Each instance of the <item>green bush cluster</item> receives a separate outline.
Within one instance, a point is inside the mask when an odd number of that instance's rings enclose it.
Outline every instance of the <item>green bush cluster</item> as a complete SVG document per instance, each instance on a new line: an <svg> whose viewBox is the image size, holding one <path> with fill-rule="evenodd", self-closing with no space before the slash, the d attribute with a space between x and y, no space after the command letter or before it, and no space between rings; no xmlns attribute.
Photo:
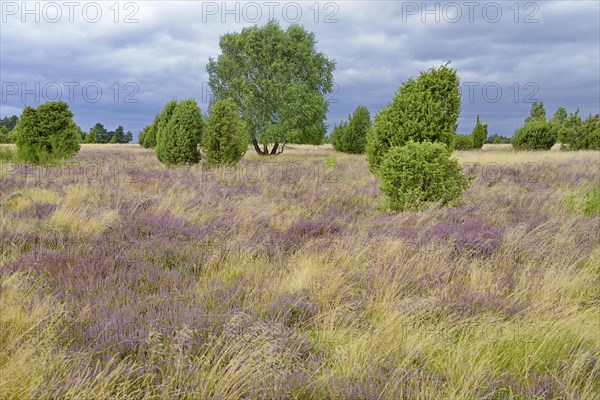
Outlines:
<svg viewBox="0 0 600 400"><path fill-rule="evenodd" d="M418 143L409 141L406 145L392 148L385 156L380 167L379 174L381 181L381 189L388 197L389 207L394 210L419 210L434 203L442 206L454 204L469 186L469 180L463 175L461 167L456 159L451 158L451 152L445 144L428 142Z"/></svg>
<svg viewBox="0 0 600 400"><path fill-rule="evenodd" d="M361 154L365 152L366 140L366 136L368 131L372 125L369 112L365 106L359 106L349 118L347 123L343 122L339 125L336 125L332 131L330 139L332 145L335 150L341 152L353 154Z"/></svg>
<svg viewBox="0 0 600 400"><path fill-rule="evenodd" d="M46 103L34 108L28 106L24 108L21 116L15 128L15 132L17 148L17 158L23 161L38 164L51 163L74 156L80 148L80 135L78 127L72 119L73 115L68 106L64 101Z"/></svg>
<svg viewBox="0 0 600 400"><path fill-rule="evenodd" d="M158 128L156 136L156 156L161 163L168 165L172 165L190 163L198 163L200 160L200 155L198 147L202 139L202 135L204 128L204 122L199 107L194 99L188 99L178 102L174 100L168 102L163 109L159 116L158 123Z"/></svg>
<svg viewBox="0 0 600 400"><path fill-rule="evenodd" d="M487 134L488 128L487 124L482 124L478 114L475 126L473 130L470 135L455 135L453 145L452 147L457 150L462 150L481 149L486 142L487 138Z"/></svg>
<svg viewBox="0 0 600 400"><path fill-rule="evenodd" d="M558 140L561 144L561 150L600 150L600 115L589 115L584 122L578 114L579 110L574 113L570 114L566 119L553 121L555 128L558 132Z"/></svg>
<svg viewBox="0 0 600 400"><path fill-rule="evenodd" d="M376 115L374 125L367 135L366 151L370 169L380 180L380 188L387 196L387 207L395 211L416 210L435 204L443 206L453 204L459 199L469 183L457 161L451 157L451 148L454 144L460 104L460 97L458 89L459 81L456 71L445 65L437 69L422 72L416 80L410 79L401 87L390 104Z"/></svg>

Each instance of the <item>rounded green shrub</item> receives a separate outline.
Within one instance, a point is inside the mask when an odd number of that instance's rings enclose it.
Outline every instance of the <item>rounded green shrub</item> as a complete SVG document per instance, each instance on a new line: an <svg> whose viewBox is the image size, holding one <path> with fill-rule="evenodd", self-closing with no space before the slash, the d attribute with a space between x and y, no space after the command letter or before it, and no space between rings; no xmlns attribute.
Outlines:
<svg viewBox="0 0 600 400"><path fill-rule="evenodd" d="M451 152L444 144L427 142L419 143L410 141L404 146L391 148L384 158L379 169L380 189L387 195L389 208L396 211L420 210L428 206L436 204L442 206L451 205L458 201L469 185L469 179L465 177L457 160L451 157Z"/></svg>
<svg viewBox="0 0 600 400"><path fill-rule="evenodd" d="M473 145L473 140L472 136L468 135L461 135L457 134L455 137L454 144L454 149L457 150L469 150L474 148Z"/></svg>
<svg viewBox="0 0 600 400"><path fill-rule="evenodd" d="M198 148L201 141L204 127L204 123L199 107L194 99L187 99L176 104L169 118L168 114L170 110L169 108L164 118L169 120L165 127L163 125L162 114L159 121L159 135L157 138L157 146L156 150L157 158L164 164L170 165L190 163L198 163L200 160L200 154Z"/></svg>
<svg viewBox="0 0 600 400"><path fill-rule="evenodd" d="M209 164L235 164L242 158L246 151L248 146L248 133L243 122L240 119L236 103L232 100L218 100L211 107L206 122L206 128L202 140L202 147L206 153L206 159Z"/></svg>
<svg viewBox="0 0 600 400"><path fill-rule="evenodd" d="M72 119L73 115L66 102L49 102L41 105L37 108L25 107L21 117L15 128L15 132L17 148L17 156L20 160L37 164L50 163L73 157L80 148L80 134L77 126Z"/></svg>
<svg viewBox="0 0 600 400"><path fill-rule="evenodd" d="M557 133L553 125L542 119L530 119L521 127L516 130L512 138L511 142L516 149L533 150L549 150L556 142Z"/></svg>

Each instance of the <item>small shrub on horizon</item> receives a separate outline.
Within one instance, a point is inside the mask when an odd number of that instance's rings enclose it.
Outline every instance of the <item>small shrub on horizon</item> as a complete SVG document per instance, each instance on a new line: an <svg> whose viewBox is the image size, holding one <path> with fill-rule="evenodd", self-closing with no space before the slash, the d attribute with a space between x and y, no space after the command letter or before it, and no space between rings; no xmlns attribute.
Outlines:
<svg viewBox="0 0 600 400"><path fill-rule="evenodd" d="M511 140L512 145L515 149L530 150L549 150L555 143L556 137L556 133L552 126L545 120L530 120L521 127L516 130Z"/></svg>
<svg viewBox="0 0 600 400"><path fill-rule="evenodd" d="M352 154L360 154L364 153L366 144L366 135L372 124L369 111L363 106L359 106L349 118L348 122L335 126L332 132L332 145L336 151Z"/></svg>
<svg viewBox="0 0 600 400"><path fill-rule="evenodd" d="M34 108L28 106L24 108L22 115L15 128L17 151L17 156L20 160L37 164L53 163L64 159L73 157L80 149L80 135L77 126L72 119L73 115L67 103L60 101L46 103Z"/></svg>
<svg viewBox="0 0 600 400"><path fill-rule="evenodd" d="M454 146L453 146L455 150L468 150L473 149L473 143L471 135L462 135L456 134L454 142Z"/></svg>
<svg viewBox="0 0 600 400"><path fill-rule="evenodd" d="M242 158L246 151L248 143L248 134L244 124L241 120L238 113L237 107L234 101L229 99L216 101L211 107L206 122L206 127L202 139L202 147L206 154L207 162L212 165L225 164L236 164Z"/></svg>
<svg viewBox="0 0 600 400"><path fill-rule="evenodd" d="M546 119L542 101L539 103L533 103L531 108L530 115L525 120L524 125L517 129L511 139L514 149L533 150L548 150L556 143L557 133L555 125L550 123Z"/></svg>
<svg viewBox="0 0 600 400"><path fill-rule="evenodd" d="M477 117L476 124L471 134L471 144L473 149L481 149L485 143L487 136L487 132L488 128L487 124L481 124L479 114Z"/></svg>
<svg viewBox="0 0 600 400"><path fill-rule="evenodd" d="M420 210L431 204L438 204L442 206L451 205L457 202L469 185L469 179L465 177L457 160L452 158L450 150L443 144L426 142L420 143L410 141L404 146L392 148L385 156L380 168L379 175L381 183L380 188L388 197L388 205L390 209L397 211Z"/></svg>
<svg viewBox="0 0 600 400"><path fill-rule="evenodd" d="M590 114L586 120L582 121L578 114L578 109L575 114L570 114L567 120L561 126L559 134L559 140L561 143L561 150L600 150L600 114L594 115Z"/></svg>

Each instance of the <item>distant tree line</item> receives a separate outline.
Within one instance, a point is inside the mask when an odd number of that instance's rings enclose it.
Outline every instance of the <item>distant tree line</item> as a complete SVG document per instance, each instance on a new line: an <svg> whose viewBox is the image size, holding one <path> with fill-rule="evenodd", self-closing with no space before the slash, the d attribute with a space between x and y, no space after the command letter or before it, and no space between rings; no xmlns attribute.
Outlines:
<svg viewBox="0 0 600 400"><path fill-rule="evenodd" d="M130 143L133 139L133 135L131 131L124 132L124 128L120 125L113 131L108 131L101 123L97 123L90 129L89 133L81 132L81 139L82 143L97 143L101 144L110 143Z"/></svg>
<svg viewBox="0 0 600 400"><path fill-rule="evenodd" d="M551 119L547 120L543 102L532 103L530 114L525 120L524 124L516 130L511 140L514 148L530 150L547 150L557 143L561 143L561 150L600 150L600 115L589 115L584 121L579 115L579 109L569 115L564 107L558 108Z"/></svg>

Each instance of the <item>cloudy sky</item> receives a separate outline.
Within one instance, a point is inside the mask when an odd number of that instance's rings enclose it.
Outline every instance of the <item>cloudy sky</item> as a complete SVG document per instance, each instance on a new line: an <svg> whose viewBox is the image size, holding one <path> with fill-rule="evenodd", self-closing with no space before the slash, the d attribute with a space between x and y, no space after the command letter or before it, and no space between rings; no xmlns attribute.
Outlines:
<svg viewBox="0 0 600 400"><path fill-rule="evenodd" d="M77 123L86 131L97 121L112 129L120 124L136 134L151 121L169 99L195 97L204 113L208 104L206 62L219 54L219 35L276 19L284 27L298 22L316 34L318 50L336 60L335 89L331 95L327 124L331 127L360 105L365 105L373 115L388 103L402 82L424 70L451 60L461 79L462 103L459 132L470 133L477 114L489 125L489 132L510 136L528 114L532 101L543 101L549 115L562 105L572 112L579 107L581 115L600 112L600 5L599 1L442 1L425 3L421 1L301 1L213 2L191 1L84 1L28 2L0 0L1 17L0 26L0 116L19 114L23 107L60 99L70 103Z"/></svg>

